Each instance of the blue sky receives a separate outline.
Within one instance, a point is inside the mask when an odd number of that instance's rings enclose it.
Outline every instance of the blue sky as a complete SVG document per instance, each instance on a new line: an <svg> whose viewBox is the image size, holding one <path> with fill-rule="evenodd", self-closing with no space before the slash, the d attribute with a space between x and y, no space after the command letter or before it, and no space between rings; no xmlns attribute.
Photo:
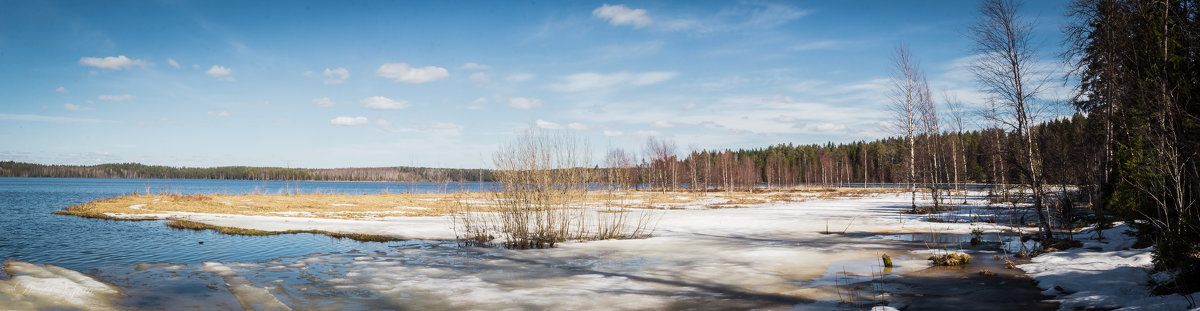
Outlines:
<svg viewBox="0 0 1200 311"><path fill-rule="evenodd" d="M680 149L758 148L781 143L805 144L873 139L889 135L880 124L889 118L885 109L890 56L897 43L908 44L929 77L934 92L954 94L969 105L980 105L983 97L963 66L972 55L965 32L977 15L977 3L970 1L603 2L577 1L511 2L498 1L421 3L393 1L339 3L212 1L3 1L0 12L0 159L50 164L88 164L128 162L178 166L252 165L320 168L406 165L448 167L487 167L496 147L530 128L569 132L586 140L598 154L609 147L638 151L650 135L673 139ZM1021 12L1038 21L1037 34L1046 64L1055 63L1064 3L1056 1L1029 1ZM1055 82L1047 97L1070 95Z"/></svg>

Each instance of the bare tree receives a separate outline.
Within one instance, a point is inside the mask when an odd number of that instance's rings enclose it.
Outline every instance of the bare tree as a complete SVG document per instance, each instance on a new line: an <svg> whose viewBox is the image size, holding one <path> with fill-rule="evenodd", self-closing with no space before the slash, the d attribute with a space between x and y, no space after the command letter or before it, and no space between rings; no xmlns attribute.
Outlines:
<svg viewBox="0 0 1200 311"><path fill-rule="evenodd" d="M661 139L654 137L648 137L645 151L650 161L651 170L653 179L652 183L658 186L660 190L665 192L669 188L673 189L678 185L676 164L677 160L676 149L676 144L671 139Z"/></svg>
<svg viewBox="0 0 1200 311"><path fill-rule="evenodd" d="M970 37L978 54L970 68L976 79L998 104L1006 108L1007 112L997 120L1007 125L1021 141L1020 171L1029 181L1043 239L1048 241L1053 239L1046 208L1043 199L1042 174L1037 170L1040 166L1037 146L1031 132L1035 124L1032 118L1036 97L1042 90L1045 81L1032 77L1036 72L1033 47L1031 43L1033 24L1016 15L1020 4L1011 0L985 0L981 8L981 15L977 24L970 29Z"/></svg>
<svg viewBox="0 0 1200 311"><path fill-rule="evenodd" d="M918 109L920 113L920 128L921 132L925 137L925 151L928 167L927 182L935 210L940 208L941 198L941 191L939 188L941 171L942 171L939 161L941 144L941 138L940 127L938 121L936 105L934 104L933 97L928 87L928 84L922 76L921 87L919 91Z"/></svg>
<svg viewBox="0 0 1200 311"><path fill-rule="evenodd" d="M890 102L889 108L895 119L893 130L906 138L908 151L906 161L908 165L908 175L907 182L911 196L911 209L916 212L915 163L915 134L918 122L917 116L921 90L924 82L923 74L907 47L902 44L896 47L892 59L893 67L890 76L891 88L889 96Z"/></svg>
<svg viewBox="0 0 1200 311"><path fill-rule="evenodd" d="M962 132L964 129L964 121L965 111L962 104L954 94L944 93L943 97L947 110L950 114L950 122L951 130L954 136L951 140L951 162L953 174L953 179L954 191L960 191L960 169L959 154L963 157L961 162L964 166L966 162L965 155L965 147L962 138Z"/></svg>

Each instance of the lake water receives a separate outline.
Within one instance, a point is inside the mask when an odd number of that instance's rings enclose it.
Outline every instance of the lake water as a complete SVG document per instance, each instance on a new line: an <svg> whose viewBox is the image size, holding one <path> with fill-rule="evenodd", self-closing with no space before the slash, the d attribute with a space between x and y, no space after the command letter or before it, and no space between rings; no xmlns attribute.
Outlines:
<svg viewBox="0 0 1200 311"><path fill-rule="evenodd" d="M170 193L185 194L208 193L317 193L368 194L413 192L417 193L471 191L491 187L489 183L421 183L341 182L143 179L19 178L0 178L0 261L13 259L30 262L53 264L80 271L150 262L196 263L207 261L260 261L283 256L298 256L321 252L332 252L385 250L413 242L361 242L311 234L299 234L268 236L229 236L210 231L176 230L163 225L163 221L114 221L50 214L66 207L105 198L136 193Z"/></svg>

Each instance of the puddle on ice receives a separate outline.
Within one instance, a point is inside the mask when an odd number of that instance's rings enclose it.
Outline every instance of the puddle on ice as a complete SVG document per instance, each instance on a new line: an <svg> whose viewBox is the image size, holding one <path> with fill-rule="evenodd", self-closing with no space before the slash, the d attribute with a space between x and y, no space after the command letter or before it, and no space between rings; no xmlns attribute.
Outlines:
<svg viewBox="0 0 1200 311"><path fill-rule="evenodd" d="M897 234L886 234L870 236L869 239L875 239L910 242L925 243L929 249L941 249L950 248L955 249L970 248L970 241L973 236L969 234L950 233L901 233ZM1039 241L1029 240L1022 242L1020 236L1013 234L998 235L994 233L980 235L981 241L985 244L993 245L1001 247L1004 251L1014 253L1023 250L1029 250L1041 248Z"/></svg>
<svg viewBox="0 0 1200 311"><path fill-rule="evenodd" d="M929 268L929 264L926 259L906 256L901 257L892 257L893 267L889 268L883 266L882 258L873 258L850 260L842 260L831 263L825 273L817 278L795 283L806 288L811 288L829 286L836 286L889 279L911 272Z"/></svg>

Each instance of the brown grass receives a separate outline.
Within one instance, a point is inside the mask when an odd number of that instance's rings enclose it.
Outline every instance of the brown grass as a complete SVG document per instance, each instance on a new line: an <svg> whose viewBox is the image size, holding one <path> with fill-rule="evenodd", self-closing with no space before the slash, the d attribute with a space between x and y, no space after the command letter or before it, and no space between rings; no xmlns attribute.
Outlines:
<svg viewBox="0 0 1200 311"><path fill-rule="evenodd" d="M940 256L932 256L927 259L931 262L931 264L938 266L956 266L969 264L971 260L971 256L966 254L960 253L950 253Z"/></svg>
<svg viewBox="0 0 1200 311"><path fill-rule="evenodd" d="M444 216L463 211L460 201L465 201L468 211L488 212L497 210L493 193L469 193L433 194L381 194L359 195L331 194L209 194L183 195L161 194L146 195L142 194L114 197L68 207L56 214L115 220L151 220L164 218L167 212L302 217L338 219L378 219L391 216ZM799 202L814 198L839 197L853 197L896 190L887 188L847 188L792 187L788 188L773 188L768 193L760 189L753 193L745 191L727 192L590 191L578 205L611 208L656 209L682 209L688 206L714 208L746 208L773 202Z"/></svg>
<svg viewBox="0 0 1200 311"><path fill-rule="evenodd" d="M362 195L324 194L270 195L258 194L229 195L221 194L183 195L129 195L95 201L66 208L61 214L95 218L114 219L110 214L116 213L138 215L159 215L169 212L181 212L246 215L289 216L346 219L368 219L389 216L429 216L448 215L456 211L454 204L459 198L480 201L471 208L476 211L488 211L492 208L480 194L464 193L457 197L444 194L384 194Z"/></svg>
<svg viewBox="0 0 1200 311"><path fill-rule="evenodd" d="M224 234L235 235L262 236L273 235L306 233L315 234L321 234L337 238L343 238L366 242L377 242L402 241L403 239L394 238L389 236L365 234L340 233L321 230L302 230L270 231L220 226L212 225L186 220L177 220L166 223L167 226L178 229L193 230L201 231L204 230L214 230Z"/></svg>

